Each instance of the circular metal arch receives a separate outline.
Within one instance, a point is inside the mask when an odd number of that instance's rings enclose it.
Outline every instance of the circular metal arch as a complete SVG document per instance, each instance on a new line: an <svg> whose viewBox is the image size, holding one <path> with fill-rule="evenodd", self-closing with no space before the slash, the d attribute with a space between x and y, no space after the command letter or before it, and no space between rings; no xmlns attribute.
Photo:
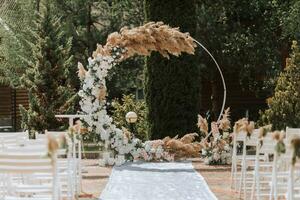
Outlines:
<svg viewBox="0 0 300 200"><path fill-rule="evenodd" d="M195 39L194 40L201 48L205 50L214 62L217 68L221 78L223 87L223 100L222 105L219 116L218 115L217 123L220 120L223 114L225 107L227 94L226 91L226 85L224 77L221 69L215 58L213 56L208 50L205 46ZM206 137L205 139L206 139L211 135L211 131Z"/></svg>

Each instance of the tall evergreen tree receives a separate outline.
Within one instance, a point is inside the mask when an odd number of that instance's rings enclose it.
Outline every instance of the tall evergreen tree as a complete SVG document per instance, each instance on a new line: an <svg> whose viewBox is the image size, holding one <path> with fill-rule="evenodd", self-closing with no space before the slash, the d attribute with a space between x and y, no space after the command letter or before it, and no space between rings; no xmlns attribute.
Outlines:
<svg viewBox="0 0 300 200"><path fill-rule="evenodd" d="M21 106L22 122L23 128L40 132L46 130L57 129L60 125L55 118L55 114L64 113L73 108L72 103L73 98L70 98L76 96L74 91L69 85L70 81L68 78L69 71L72 66L72 57L69 53L71 48L71 37L66 41L61 30L60 21L54 14L51 9L50 2L46 0L41 5L39 13L35 20L36 28L32 32L36 42L31 44L33 51L32 53L33 61L26 70L21 79L22 86L28 89L29 95L29 107L27 110Z"/></svg>
<svg viewBox="0 0 300 200"><path fill-rule="evenodd" d="M20 77L25 70L27 65L26 60L31 60L30 47L26 41L32 39L29 31L34 15L35 5L34 0L17 0L15 1L2 1L0 4L1 9L0 14L0 69L0 84L9 85L13 87L20 87Z"/></svg>
<svg viewBox="0 0 300 200"><path fill-rule="evenodd" d="M266 107L265 103L261 100L273 94L276 78L282 68L281 64L288 55L289 43L287 38L282 35L281 17L278 13L280 9L287 7L278 1L260 0L247 1L249 0L222 0L218 1L204 0L197 0L197 23L199 27L199 31L196 38L207 47L217 60L221 67L227 83L227 106L232 107L232 120L236 120L245 116L246 109L251 119L258 119L258 110ZM201 76L209 88L207 94L213 98L209 103L215 116L219 113L223 97L219 73L209 57L204 54L200 61L203 65ZM250 103L246 105L244 100L247 96L253 99L256 97L258 103Z"/></svg>
<svg viewBox="0 0 300 200"><path fill-rule="evenodd" d="M266 124L272 124L274 129L283 129L287 126L292 127L299 127L300 121L300 49L295 40L292 46L292 52L291 56L287 60L286 67L283 71L278 78L277 83L275 90L274 96L268 99L268 103L269 109L265 110L261 117L262 122Z"/></svg>
<svg viewBox="0 0 300 200"><path fill-rule="evenodd" d="M148 107L148 118L150 127L149 130L152 138L161 138L167 136L181 135L190 132L195 131L195 124L199 110L199 102L200 104L199 91L200 84L199 77L199 70L197 66L196 56L185 54L179 57L172 56L169 60L162 57L157 53L153 53L147 60L145 89L146 93L146 100ZM189 32L192 36L196 36L196 4L195 0L186 1L178 0L169 1L167 0L145 0L146 5L147 21L161 21L174 27L179 27L182 32Z"/></svg>
<svg viewBox="0 0 300 200"><path fill-rule="evenodd" d="M105 44L107 36L111 33L119 30L125 26L138 26L144 23L143 1L139 0L111 0L107 1L99 0L54 0L53 2L58 11L59 14L62 18L64 29L68 35L73 37L71 53L74 55L75 60L87 65L87 59L96 48L97 43L101 44ZM126 94L132 92L137 87L142 87L141 81L143 73L144 59L137 57L118 64L118 67L111 69L109 76L107 78L107 82L109 97L109 99L118 97L122 98L122 94ZM73 82L79 86L79 80L75 78Z"/></svg>

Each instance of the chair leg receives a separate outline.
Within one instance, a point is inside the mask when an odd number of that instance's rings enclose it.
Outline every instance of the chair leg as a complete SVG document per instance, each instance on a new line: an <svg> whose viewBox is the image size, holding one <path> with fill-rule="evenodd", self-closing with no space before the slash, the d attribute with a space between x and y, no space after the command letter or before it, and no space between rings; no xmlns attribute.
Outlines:
<svg viewBox="0 0 300 200"><path fill-rule="evenodd" d="M237 174L237 165L236 163L234 170L234 190L237 191L238 186L237 183L238 185Z"/></svg>
<svg viewBox="0 0 300 200"><path fill-rule="evenodd" d="M269 199L270 200L274 199L273 198L274 190L273 181L272 181L270 190Z"/></svg>
<svg viewBox="0 0 300 200"><path fill-rule="evenodd" d="M290 200L294 200L294 167L295 166L291 165L289 171L288 187L288 198L286 199Z"/></svg>
<svg viewBox="0 0 300 200"><path fill-rule="evenodd" d="M242 188L244 184L242 183L244 183L245 175L245 169L246 171L245 167L245 163L243 160L242 165L241 172L241 176L239 188L239 198L241 198L241 196Z"/></svg>
<svg viewBox="0 0 300 200"><path fill-rule="evenodd" d="M255 199L260 200L260 179L259 175L257 175L256 180L256 194L257 198Z"/></svg>
<svg viewBox="0 0 300 200"><path fill-rule="evenodd" d="M233 162L232 160L231 173L231 183L230 187L232 190L234 178L234 161L232 158Z"/></svg>
<svg viewBox="0 0 300 200"><path fill-rule="evenodd" d="M236 192L237 188L237 165L236 160L234 160L232 161L231 176L231 184L230 188L234 189Z"/></svg>
<svg viewBox="0 0 300 200"><path fill-rule="evenodd" d="M251 200L254 200L255 192L256 178L254 175L254 180L252 185L251 196Z"/></svg>
<svg viewBox="0 0 300 200"><path fill-rule="evenodd" d="M247 176L246 171L247 173L247 168L245 165L244 178L243 182L244 192L244 199L246 200L247 196L247 191L246 186Z"/></svg>
<svg viewBox="0 0 300 200"><path fill-rule="evenodd" d="M239 198L241 198L242 184L244 178L243 175L244 175L243 171L243 167L242 165L241 172L241 176L239 186Z"/></svg>

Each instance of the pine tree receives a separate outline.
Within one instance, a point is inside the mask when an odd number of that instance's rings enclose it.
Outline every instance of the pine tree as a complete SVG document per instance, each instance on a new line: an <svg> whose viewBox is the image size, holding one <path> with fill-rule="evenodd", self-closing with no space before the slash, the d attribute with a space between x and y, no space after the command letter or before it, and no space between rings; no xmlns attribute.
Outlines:
<svg viewBox="0 0 300 200"><path fill-rule="evenodd" d="M273 129L283 129L288 126L289 127L299 127L300 123L300 49L295 40L292 45L292 52L290 56L286 61L286 66L283 72L279 76L275 90L274 96L268 99L268 104L269 108L262 113L261 117L261 121L266 124L270 123L273 125Z"/></svg>
<svg viewBox="0 0 300 200"><path fill-rule="evenodd" d="M72 101L76 97L75 92L69 84L68 74L72 65L72 56L70 56L71 42L71 37L66 41L60 26L60 21L54 14L50 6L50 1L45 1L41 6L40 11L37 15L35 22L36 26L35 30L32 31L35 42L31 43L33 61L26 70L21 79L22 86L27 89L29 93L29 107L27 110L21 106L20 108L22 116L22 128L41 132L45 130L51 130L59 128L60 124L55 118L55 114L61 113L65 113L73 109Z"/></svg>
<svg viewBox="0 0 300 200"><path fill-rule="evenodd" d="M26 63L23 58L30 60L31 56L30 47L26 41L26 40L30 39L30 32L28 31L32 24L34 14L35 13L31 11L34 10L34 0L23 0L21 1L2 1L1 9L0 14L0 76L0 83L3 83L5 85L9 85L14 88L20 86L20 78L21 74L25 72L26 67Z"/></svg>
<svg viewBox="0 0 300 200"><path fill-rule="evenodd" d="M88 58L96 48L97 44L105 44L108 35L113 32L118 31L124 26L135 27L143 24L144 18L143 1L139 0L71 0L54 0L53 3L62 19L67 34L73 37L72 46L72 55L74 55L75 60L87 65ZM127 60L118 64L118 67L112 68L107 78L108 96L109 99L122 98L122 95L130 93L137 88L141 88L142 86L140 78L143 75L144 61L141 57L135 57L135 58ZM79 79L74 79L72 84L77 84L79 89Z"/></svg>
<svg viewBox="0 0 300 200"><path fill-rule="evenodd" d="M146 101L148 108L149 134L154 138L161 138L168 136L182 135L196 130L195 122L197 121L197 113L199 112L200 100L199 89L200 91L199 69L197 65L197 56L183 54L179 57L172 56L169 60L164 58L157 53L153 53L147 60L145 89L146 93ZM180 27L181 31L190 33L192 37L196 35L196 4L195 0L186 1L178 0L168 1L170 0L145 0L146 5L147 21L161 21L174 27Z"/></svg>

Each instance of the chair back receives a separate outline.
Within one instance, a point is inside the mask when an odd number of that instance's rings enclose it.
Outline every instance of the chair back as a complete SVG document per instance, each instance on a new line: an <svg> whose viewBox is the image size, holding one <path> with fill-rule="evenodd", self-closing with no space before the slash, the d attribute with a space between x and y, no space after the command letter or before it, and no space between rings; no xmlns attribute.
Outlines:
<svg viewBox="0 0 300 200"><path fill-rule="evenodd" d="M261 146L260 144L260 148L259 150L260 154L266 154L271 155L275 153L275 147L277 143L277 141L273 139L273 137L271 133L267 133L267 134L260 142Z"/></svg>
<svg viewBox="0 0 300 200"><path fill-rule="evenodd" d="M59 181L57 171L56 159L56 155L52 155L50 159L47 151L22 151L23 147L19 147L20 149L5 151L0 152L0 174L2 177L0 181L2 182L2 187L0 188L3 199L9 198L13 198L17 199L26 193L34 198L35 197L48 195L50 197L54 200L59 200ZM47 183L39 186L39 188L43 187L43 190L37 189L36 181L28 181L28 177L34 177L40 175L42 173L44 177L48 176ZM32 188L33 191L24 191L25 187Z"/></svg>
<svg viewBox="0 0 300 200"><path fill-rule="evenodd" d="M14 146L18 145L20 146L24 144L28 139L29 141L29 135L28 131L24 131L26 132L1 132L0 135L0 149L6 148L6 147L10 146Z"/></svg>
<svg viewBox="0 0 300 200"><path fill-rule="evenodd" d="M300 136L300 128L291 128L287 127L286 130L286 140L287 144L290 144L291 140L295 138L299 138Z"/></svg>

